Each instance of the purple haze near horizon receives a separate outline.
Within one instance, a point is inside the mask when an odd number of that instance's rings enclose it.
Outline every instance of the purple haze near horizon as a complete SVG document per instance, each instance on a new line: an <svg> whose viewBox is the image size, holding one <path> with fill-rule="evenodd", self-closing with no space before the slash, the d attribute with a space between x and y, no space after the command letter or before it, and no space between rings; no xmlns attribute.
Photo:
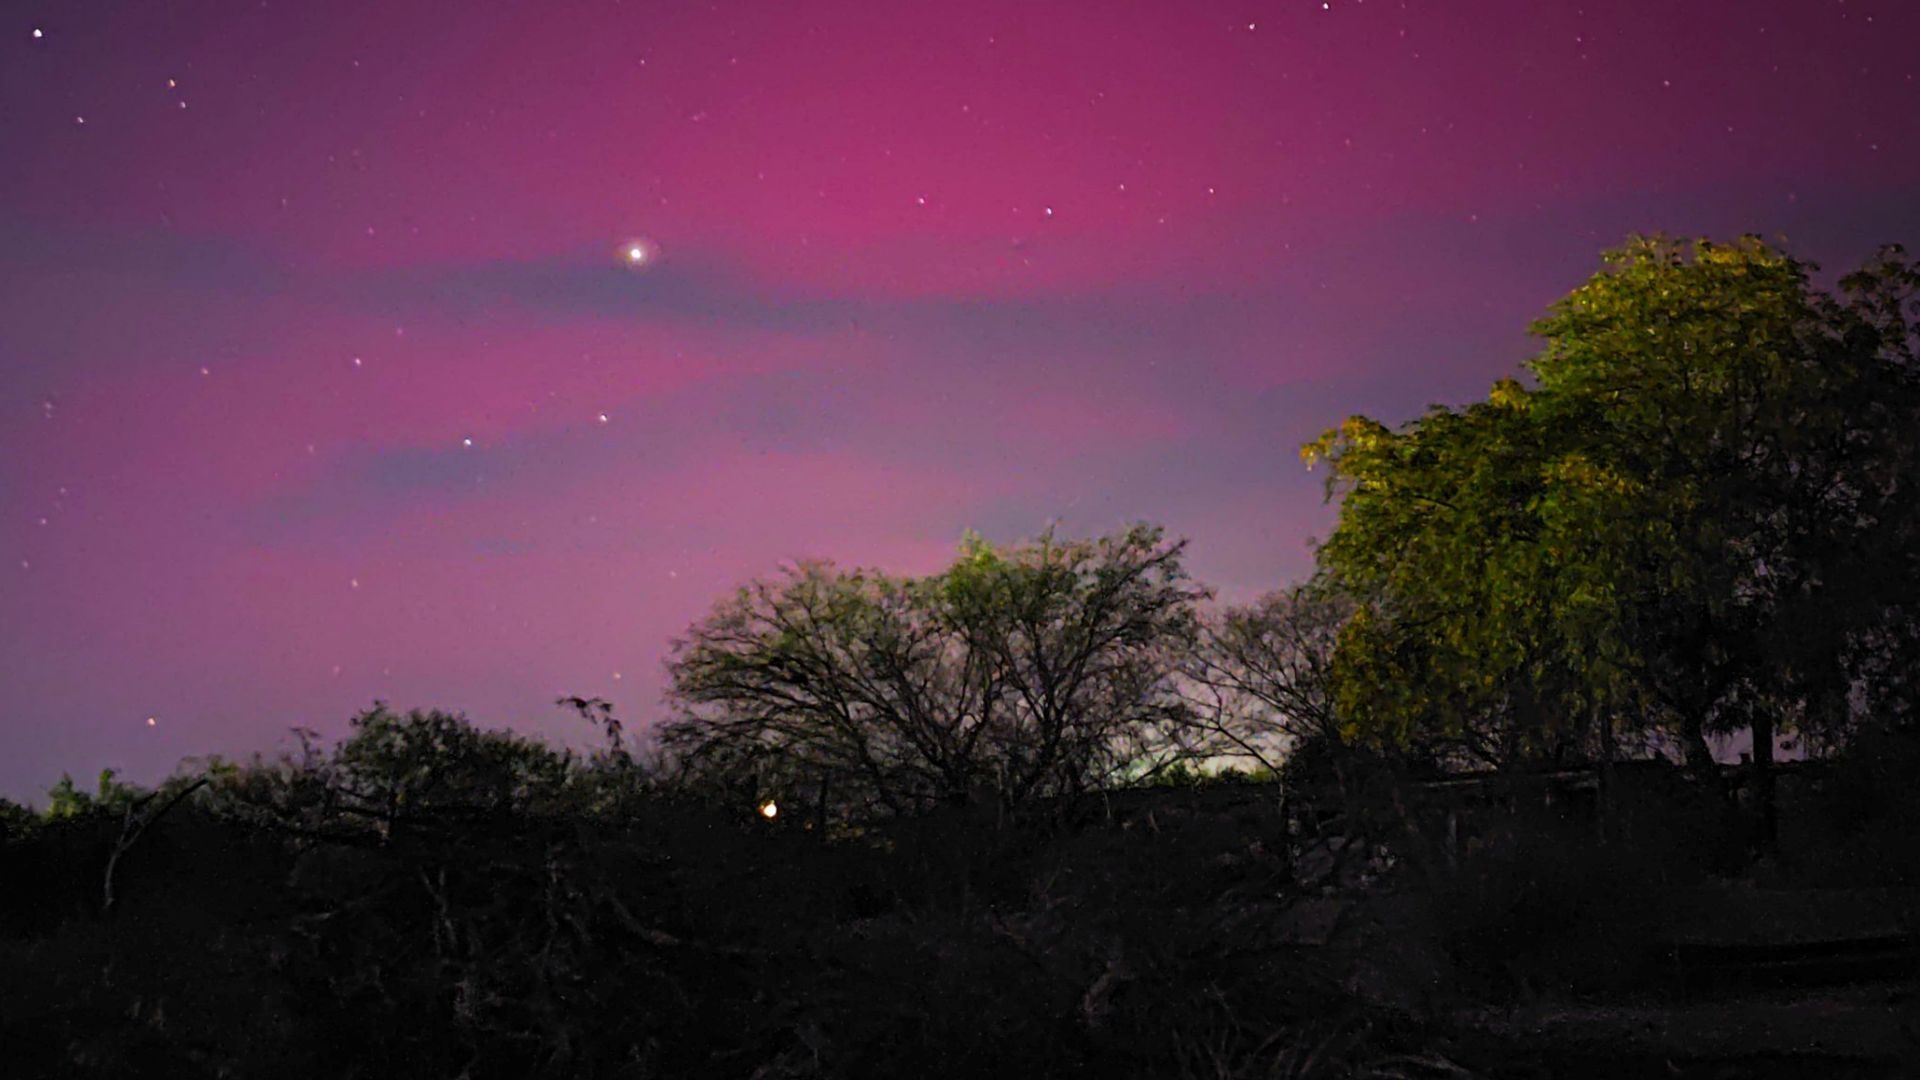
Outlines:
<svg viewBox="0 0 1920 1080"><path fill-rule="evenodd" d="M1470 399L1528 355L1524 326L1630 232L1766 233L1837 271L1886 241L1920 241L1920 7L1895 2L1331 2L885 5L596 3L439 5L414 2L202 3L19 3L0 32L0 794L35 796L60 774L115 766L150 782L187 754L273 750L296 723L333 733L371 700L449 708L552 736L574 728L550 703L560 692L608 696L632 723L656 717L666 643L732 585L802 555L921 573L940 566L966 527L1014 541L1047 525L1084 535L1145 518L1192 539L1191 568L1232 600L1303 575L1331 515L1296 446L1353 411L1398 422L1430 402Z"/></svg>

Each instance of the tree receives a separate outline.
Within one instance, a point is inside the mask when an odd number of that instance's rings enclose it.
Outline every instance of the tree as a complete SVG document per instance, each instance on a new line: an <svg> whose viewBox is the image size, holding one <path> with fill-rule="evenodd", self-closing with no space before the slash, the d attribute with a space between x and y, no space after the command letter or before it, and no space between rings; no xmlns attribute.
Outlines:
<svg viewBox="0 0 1920 1080"><path fill-rule="evenodd" d="M1338 632L1354 610L1352 600L1320 578L1263 596L1250 605L1229 608L1203 620L1198 643L1184 668L1195 725L1204 738L1196 742L1217 756L1245 758L1261 769L1273 773L1300 746L1314 740L1337 744L1343 741L1332 697L1331 665Z"/></svg>
<svg viewBox="0 0 1920 1080"><path fill-rule="evenodd" d="M435 710L394 711L382 702L350 718L350 735L327 752L319 746L314 731L296 728L301 752L241 767L215 760L206 771L223 811L290 834L320 841L384 843L405 829L457 823L465 826L514 814L552 814L574 809L583 775L572 754L515 733L477 728L461 714Z"/></svg>
<svg viewBox="0 0 1920 1080"><path fill-rule="evenodd" d="M811 561L743 587L673 646L670 696L682 714L661 729L661 743L692 775L727 782L755 801L774 794L812 808L816 816L859 819L907 814L939 804L992 801L1005 810L1099 786L1135 769L1179 730L1182 708L1172 677L1196 630L1195 604L1208 593L1190 581L1182 564L1185 541L1167 542L1158 528L1139 526L1091 541L1060 540L1049 532L1033 543L1001 548L969 535L949 569L917 580Z"/></svg>
<svg viewBox="0 0 1920 1080"><path fill-rule="evenodd" d="M1561 573L1578 561L1550 559L1554 546L1542 515L1552 449L1530 417L1530 396L1517 382L1503 381L1486 401L1459 411L1437 408L1397 432L1358 416L1308 447L1309 460L1331 462L1330 493L1343 495L1339 525L1317 553L1328 579L1359 600L1339 632L1330 669L1331 695L1344 737L1385 749L1414 749L1443 763L1500 767L1563 754L1571 733L1567 718L1580 716L1578 671L1595 666L1604 654L1567 639L1581 632L1581 615L1603 600ZM1593 488L1592 478L1570 470L1565 475Z"/></svg>
<svg viewBox="0 0 1920 1080"><path fill-rule="evenodd" d="M1325 569L1347 587L1379 596L1344 627L1334 669L1343 716L1359 729L1387 739L1434 733L1474 745L1476 727L1496 734L1494 760L1507 762L1577 749L1611 760L1616 736L1646 731L1678 741L1695 770L1711 772L1710 734L1750 732L1763 833L1772 831L1770 757L1779 732L1837 730L1856 718L1868 674L1887 669L1888 650L1913 638L1916 431L1920 405L1911 316L1918 277L1895 248L1828 294L1810 285L1812 267L1752 238L1730 245L1648 238L1608 254L1609 267L1560 302L1533 329L1546 346L1528 365L1538 385L1502 381L1486 401L1458 410L1439 408L1397 431L1358 417L1305 448L1307 459L1330 463L1329 494L1342 497L1340 524L1320 553Z"/></svg>
<svg viewBox="0 0 1920 1080"><path fill-rule="evenodd" d="M54 821L99 814L123 812L144 794L140 788L116 780L117 771L107 767L100 772L94 793L90 793L76 784L70 775L64 773L60 780L49 789L49 803L44 813L47 820Z"/></svg>

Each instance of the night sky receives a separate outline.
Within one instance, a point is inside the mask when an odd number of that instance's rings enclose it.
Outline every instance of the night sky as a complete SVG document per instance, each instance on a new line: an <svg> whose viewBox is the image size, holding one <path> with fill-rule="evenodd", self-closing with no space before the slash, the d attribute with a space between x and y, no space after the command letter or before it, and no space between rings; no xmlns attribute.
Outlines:
<svg viewBox="0 0 1920 1080"><path fill-rule="evenodd" d="M734 584L803 555L919 573L939 568L969 526L998 541L1152 520L1192 539L1191 568L1232 600L1303 576L1332 517L1297 445L1353 411L1401 421L1429 402L1471 399L1530 352L1524 326L1632 231L1784 236L1794 251L1840 271L1884 241L1920 242L1920 5L1902 1L1267 0L1256 3L750 3L32 2L6 4L0 47L0 793L22 796L110 764L151 782L186 754L273 750L296 723L331 733L376 697L552 735L578 726L551 706L558 693L604 695L636 724L658 715L666 643Z"/></svg>

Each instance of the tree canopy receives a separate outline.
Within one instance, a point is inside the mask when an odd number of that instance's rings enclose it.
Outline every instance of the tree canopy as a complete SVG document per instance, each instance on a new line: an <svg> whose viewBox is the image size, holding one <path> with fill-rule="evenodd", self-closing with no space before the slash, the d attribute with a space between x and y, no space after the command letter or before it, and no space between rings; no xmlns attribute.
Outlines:
<svg viewBox="0 0 1920 1080"><path fill-rule="evenodd" d="M1088 789L1140 765L1145 751L1176 732L1183 708L1172 677L1197 628L1195 604L1208 594L1185 573L1183 541L1168 541L1157 528L1139 526L1093 540L1063 540L1048 533L1032 543L1001 547L969 535L953 565L932 577L908 578L808 561L742 588L676 643L669 665L678 717L661 727L661 745L686 768L759 786L753 797L776 795L836 816L890 816L939 804L994 801L1006 808Z"/></svg>
<svg viewBox="0 0 1920 1080"><path fill-rule="evenodd" d="M1891 651L1910 650L1915 618L1916 430L1920 430L1920 370L1915 367L1916 268L1891 248L1828 293L1810 283L1814 267L1752 237L1731 245L1646 238L1606 255L1608 267L1559 302L1533 329L1545 346L1527 365L1533 385L1503 379L1481 403L1432 410L1398 429L1357 416L1303 448L1309 463L1327 464L1329 496L1341 499L1339 525L1320 551L1322 569L1362 601L1341 632L1334 667L1335 696L1350 735L1402 744L1417 735L1472 760L1499 763L1606 752L1615 734L1678 742L1697 765L1707 761L1706 735L1748 729L1764 759L1778 730L1833 734L1867 714L1900 709Z"/></svg>

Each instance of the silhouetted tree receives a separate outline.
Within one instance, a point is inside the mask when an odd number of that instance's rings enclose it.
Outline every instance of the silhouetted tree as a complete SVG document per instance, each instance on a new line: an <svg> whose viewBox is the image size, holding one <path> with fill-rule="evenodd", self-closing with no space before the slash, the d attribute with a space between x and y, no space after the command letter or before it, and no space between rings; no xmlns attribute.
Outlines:
<svg viewBox="0 0 1920 1080"><path fill-rule="evenodd" d="M1190 581L1182 564L1184 542L1168 542L1158 529L1142 526L1094 540L1069 542L1047 534L1031 543L1001 549L970 535L954 565L936 575L915 580L812 561L741 589L674 645L671 696L683 713L661 730L662 744L698 775L750 779L751 799L778 793L817 809L860 818L908 813L940 803L994 802L1011 809L1045 797L1081 791L1159 763L1184 714L1172 677L1196 630L1195 605L1207 592Z"/></svg>
<svg viewBox="0 0 1920 1080"><path fill-rule="evenodd" d="M1228 608L1203 619L1198 643L1183 669L1199 736L1195 743L1222 757L1245 758L1267 771L1277 770L1297 745L1310 740L1343 741L1333 700L1332 663L1339 630L1352 613L1354 603L1325 579L1268 593L1250 605Z"/></svg>

